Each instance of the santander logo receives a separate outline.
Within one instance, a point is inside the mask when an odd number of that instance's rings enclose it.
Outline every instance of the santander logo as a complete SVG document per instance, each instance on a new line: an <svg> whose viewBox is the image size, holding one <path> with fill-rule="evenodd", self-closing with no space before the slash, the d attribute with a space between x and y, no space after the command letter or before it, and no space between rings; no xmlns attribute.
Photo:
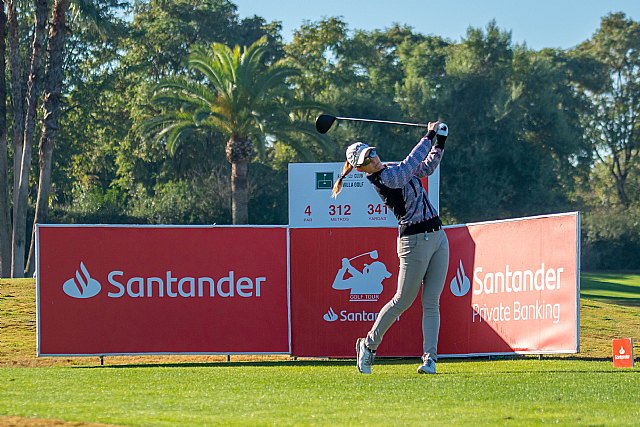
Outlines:
<svg viewBox="0 0 640 427"><path fill-rule="evenodd" d="M620 360L626 360L631 358L631 355L627 354L623 346L621 346L619 350L618 355L615 355L615 359Z"/></svg>
<svg viewBox="0 0 640 427"><path fill-rule="evenodd" d="M98 294L101 289L101 284L96 280L91 277L83 262L80 262L80 271L76 270L75 277L64 282L63 287L63 291L70 297L83 299L90 298Z"/></svg>
<svg viewBox="0 0 640 427"><path fill-rule="evenodd" d="M243 276L231 270L217 278L205 276L177 276L170 269L160 275L147 277L139 276L131 276L120 270L112 270L107 275L106 281L101 282L105 285L106 296L110 298L211 298L215 297L222 298L260 298L267 284L267 276L254 277ZM80 269L76 270L75 277L66 280L62 287L65 294L73 298L84 299L96 296L102 289L102 284L91 276L85 265L81 261Z"/></svg>
<svg viewBox="0 0 640 427"><path fill-rule="evenodd" d="M453 295L457 297L461 297L466 295L470 291L471 287L471 283L469 277L465 273L464 267L462 262L460 259L459 263L459 267L456 272L456 274L450 283L450 289Z"/></svg>
<svg viewBox="0 0 640 427"><path fill-rule="evenodd" d="M325 321L329 322L333 322L337 320L338 320L338 316L335 312L331 306L328 311L323 317Z"/></svg>

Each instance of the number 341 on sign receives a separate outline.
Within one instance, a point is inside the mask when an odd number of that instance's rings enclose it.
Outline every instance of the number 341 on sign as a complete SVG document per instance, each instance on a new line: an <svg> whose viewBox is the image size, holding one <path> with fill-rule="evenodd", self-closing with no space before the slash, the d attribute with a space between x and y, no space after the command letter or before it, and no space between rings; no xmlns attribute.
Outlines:
<svg viewBox="0 0 640 427"><path fill-rule="evenodd" d="M386 205L382 204L368 204L368 208L367 212L370 216L376 214L380 215L384 214L385 216L388 212L388 208Z"/></svg>

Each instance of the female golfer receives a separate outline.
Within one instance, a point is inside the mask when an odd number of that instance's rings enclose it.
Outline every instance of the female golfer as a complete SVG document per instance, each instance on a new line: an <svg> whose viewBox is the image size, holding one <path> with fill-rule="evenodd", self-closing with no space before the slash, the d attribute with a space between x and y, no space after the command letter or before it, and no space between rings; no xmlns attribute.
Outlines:
<svg viewBox="0 0 640 427"><path fill-rule="evenodd" d="M447 125L436 122L428 122L428 132L401 163L382 163L374 148L358 141L346 149L346 160L340 176L333 189L332 197L337 197L342 188L342 181L354 168L360 172L364 172L385 204L392 210L399 223L399 233L397 248L400 264L396 294L381 310L367 337L356 339L357 366L360 373L370 374L376 350L381 343L384 335L399 316L410 307L422 288L423 363L418 368L418 373L436 374L438 332L440 323L439 301L447 273L449 256L449 244L437 212L431 204L419 178L432 174L441 161L448 132Z"/></svg>

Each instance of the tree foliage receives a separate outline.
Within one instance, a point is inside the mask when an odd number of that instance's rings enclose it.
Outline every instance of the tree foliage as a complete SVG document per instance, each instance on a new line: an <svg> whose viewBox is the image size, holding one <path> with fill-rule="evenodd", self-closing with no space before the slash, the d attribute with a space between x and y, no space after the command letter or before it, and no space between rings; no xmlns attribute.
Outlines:
<svg viewBox="0 0 640 427"><path fill-rule="evenodd" d="M52 222L233 223L234 208L226 195L235 191L231 174L246 179L243 222L279 224L287 222L286 163L304 161L342 161L345 146L359 139L375 145L384 160L401 160L423 134L411 128L340 122L324 137L314 132L313 121L320 110L337 115L423 122L438 119L446 121L451 129L441 169L441 212L447 222L456 223L573 210L583 210L583 244L586 267L640 267L633 257L623 258L640 250L638 223L640 200L640 120L640 24L620 12L605 16L594 35L573 49L534 49L512 43L511 33L491 21L483 28L470 28L458 43L398 25L371 31L352 29L339 17L301 24L290 43L283 43L280 24L255 16L241 19L232 0L84 0L70 2L57 121L55 150L51 160L51 191L40 204L50 208ZM53 7L54 2L7 2L5 42L6 124L0 138L0 194L10 197L11 224L0 216L0 249L2 270L6 276L6 248L16 246L5 236L8 229L23 248L28 242L31 222L41 167L35 159L33 136L46 130L43 95L44 49L48 40L45 8ZM235 171L233 164L248 168Z"/></svg>
<svg viewBox="0 0 640 427"><path fill-rule="evenodd" d="M617 196L617 202L627 208L634 202L640 201L640 187L634 186L635 182L629 178L638 175L640 159L640 23L635 22L620 13L615 13L604 18L600 28L592 38L579 46L578 50L589 55L596 61L601 62L602 79L604 83L601 87L587 92L591 103L591 110L585 117L585 126L589 137L593 145L593 152L599 162L607 165L609 171L610 185Z"/></svg>
<svg viewBox="0 0 640 427"><path fill-rule="evenodd" d="M304 148L290 141L289 136L298 132L316 135L308 123L295 121L293 113L297 110L306 110L314 107L314 105L294 101L286 81L298 71L279 62L266 65L263 60L268 47L266 36L247 47L236 46L232 49L222 43L214 43L208 48L195 48L189 57L189 69L198 72L202 77L196 80L187 77L164 80L156 87L152 102L162 108L161 113L145 121L143 126L147 134L155 132L157 139L164 141L170 154L174 156L180 144L194 135L201 129L218 131L227 138L225 150L227 160L231 165L231 186L232 216L234 224L245 224L248 220L247 164L253 159L256 151L264 158L268 136L287 143L301 152ZM318 142L324 140L317 135Z"/></svg>

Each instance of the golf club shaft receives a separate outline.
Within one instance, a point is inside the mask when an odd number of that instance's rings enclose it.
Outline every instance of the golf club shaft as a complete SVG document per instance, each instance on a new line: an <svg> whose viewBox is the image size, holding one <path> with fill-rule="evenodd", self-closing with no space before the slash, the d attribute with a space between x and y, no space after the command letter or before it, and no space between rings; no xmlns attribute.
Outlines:
<svg viewBox="0 0 640 427"><path fill-rule="evenodd" d="M429 124L413 123L391 121L372 119L355 118L347 117L334 117L338 120L358 121L365 122L379 123L388 124L400 125L427 128Z"/></svg>
<svg viewBox="0 0 640 427"><path fill-rule="evenodd" d="M376 250L361 254L349 259L349 261L353 260L360 257L370 255L368 256L372 256L373 259L377 259L378 255L377 250Z"/></svg>

